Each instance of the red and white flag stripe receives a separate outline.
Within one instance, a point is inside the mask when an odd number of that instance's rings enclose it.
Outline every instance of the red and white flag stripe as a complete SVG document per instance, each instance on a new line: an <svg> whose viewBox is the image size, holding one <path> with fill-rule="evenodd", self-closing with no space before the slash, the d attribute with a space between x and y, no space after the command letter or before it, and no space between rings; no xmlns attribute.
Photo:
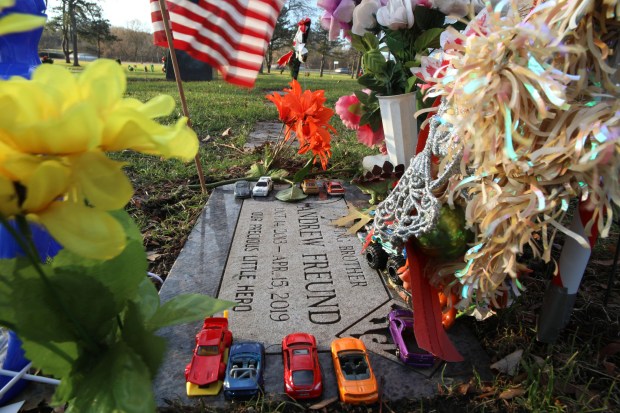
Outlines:
<svg viewBox="0 0 620 413"><path fill-rule="evenodd" d="M209 64L219 70L226 82L248 87L253 87L264 56L264 52L271 37L278 17L285 0L166 0L175 49L185 51L193 57ZM164 47L168 47L160 7L158 0L151 0L151 15L154 32L154 44Z"/></svg>

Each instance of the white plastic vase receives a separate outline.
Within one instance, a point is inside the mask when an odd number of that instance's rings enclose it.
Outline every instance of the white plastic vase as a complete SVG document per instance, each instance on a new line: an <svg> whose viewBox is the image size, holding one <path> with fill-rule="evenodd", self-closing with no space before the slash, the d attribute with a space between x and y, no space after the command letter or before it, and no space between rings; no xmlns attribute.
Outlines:
<svg viewBox="0 0 620 413"><path fill-rule="evenodd" d="M410 93L391 96L378 96L379 103L385 138L386 146L390 161L393 165L404 164L406 168L415 154L418 136L416 119L413 117L416 110L416 96L414 91Z"/></svg>

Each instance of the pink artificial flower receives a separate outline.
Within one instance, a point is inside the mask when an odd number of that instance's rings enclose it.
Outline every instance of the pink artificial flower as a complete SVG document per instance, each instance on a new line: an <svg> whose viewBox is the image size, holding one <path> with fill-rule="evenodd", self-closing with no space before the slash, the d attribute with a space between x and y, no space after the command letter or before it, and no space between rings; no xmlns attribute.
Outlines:
<svg viewBox="0 0 620 413"><path fill-rule="evenodd" d="M323 28L329 32L328 36L330 41L336 40L340 34L341 30L350 30L353 17L353 10L355 7L355 0L318 0L317 6L325 10L321 18L321 24Z"/></svg>
<svg viewBox="0 0 620 413"><path fill-rule="evenodd" d="M367 125L360 126L357 131L357 138L359 142L369 147L381 144L385 139L383 128L381 125L377 131L373 131L369 124L365 124Z"/></svg>
<svg viewBox="0 0 620 413"><path fill-rule="evenodd" d="M359 100L354 93L351 95L343 96L339 98L335 105L335 111L340 117L343 123L348 129L355 130L359 129L359 124L362 113L362 108Z"/></svg>

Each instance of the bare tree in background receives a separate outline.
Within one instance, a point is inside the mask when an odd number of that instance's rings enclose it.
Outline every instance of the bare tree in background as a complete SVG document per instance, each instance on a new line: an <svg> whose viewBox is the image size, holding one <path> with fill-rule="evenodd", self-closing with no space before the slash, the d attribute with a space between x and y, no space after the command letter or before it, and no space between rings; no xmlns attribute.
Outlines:
<svg viewBox="0 0 620 413"><path fill-rule="evenodd" d="M290 20L289 9L285 4L277 20L272 37L268 45L265 55L265 64L267 68L267 73L270 73L272 62L273 64L273 52L286 47L290 48L297 27Z"/></svg>
<svg viewBox="0 0 620 413"><path fill-rule="evenodd" d="M319 21L314 25L308 48L310 50L312 50L320 54L319 76L322 77L325 68L326 58L332 55L335 50L339 51L342 48L343 40L339 38L334 41L330 41L328 36L329 32L323 28Z"/></svg>
<svg viewBox="0 0 620 413"><path fill-rule="evenodd" d="M306 0L288 0L287 5L289 11L289 15L294 21L296 23L303 18L310 17L313 21L317 20L320 13L320 11L316 6L316 2L310 2Z"/></svg>
<svg viewBox="0 0 620 413"><path fill-rule="evenodd" d="M87 18L78 20L78 33L81 38L96 46L97 57L101 58L102 44L105 42L113 41L118 39L110 31L111 27L110 22L106 19L103 18L101 6L94 4L87 9Z"/></svg>
<svg viewBox="0 0 620 413"><path fill-rule="evenodd" d="M57 14L51 19L50 24L62 33L62 48L66 63L71 63L70 55L73 54L73 66L79 66L78 45L78 39L79 35L84 36L85 30L81 29L94 19L98 19L102 22L108 22L101 17L101 8L97 3L85 0L59 0L61 4L52 10ZM108 24L108 33L109 31L109 22Z"/></svg>

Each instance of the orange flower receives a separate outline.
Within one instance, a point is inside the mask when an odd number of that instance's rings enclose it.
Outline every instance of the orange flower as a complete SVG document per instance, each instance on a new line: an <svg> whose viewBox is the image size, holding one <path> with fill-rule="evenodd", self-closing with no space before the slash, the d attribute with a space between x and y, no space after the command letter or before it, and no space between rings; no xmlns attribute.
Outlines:
<svg viewBox="0 0 620 413"><path fill-rule="evenodd" d="M294 79L290 84L290 89L285 88L286 95L274 93L265 97L274 103L278 110L280 119L286 126L284 140L290 140L293 132L299 141L300 147L298 153L303 154L311 150L315 158L319 158L323 169L326 169L328 160L331 155L331 133L336 133L335 129L328 123L335 112L331 109L323 106L326 100L323 89L313 92L308 90L302 91L300 84Z"/></svg>

